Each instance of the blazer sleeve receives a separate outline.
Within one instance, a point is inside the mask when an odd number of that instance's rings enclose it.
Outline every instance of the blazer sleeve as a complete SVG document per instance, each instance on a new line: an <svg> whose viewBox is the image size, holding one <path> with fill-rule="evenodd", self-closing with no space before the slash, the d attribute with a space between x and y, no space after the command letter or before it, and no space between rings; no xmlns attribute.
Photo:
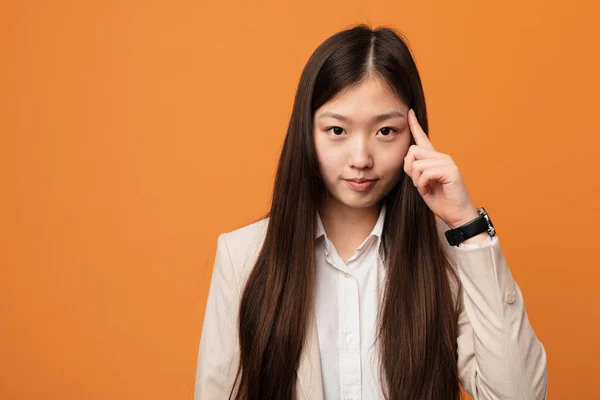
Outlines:
<svg viewBox="0 0 600 400"><path fill-rule="evenodd" d="M489 235L488 235L484 242L482 243L468 243L470 244L463 243L459 243L458 247L467 248L479 248L488 246L490 244L493 237Z"/></svg>
<svg viewBox="0 0 600 400"><path fill-rule="evenodd" d="M497 400L502 399L539 400L547 398L547 380L546 353L543 345L536 336L526 313L522 292L512 276L502 252L498 236L493 236L482 246L465 246L453 247L455 254L459 277L463 286L463 307L459 316L458 351L458 365L461 384L476 400Z"/></svg>
<svg viewBox="0 0 600 400"><path fill-rule="evenodd" d="M235 377L239 363L239 352L237 322L239 311L240 289L227 244L226 233L218 236L216 255L208 295L199 349L195 383L194 400L219 400L228 399Z"/></svg>

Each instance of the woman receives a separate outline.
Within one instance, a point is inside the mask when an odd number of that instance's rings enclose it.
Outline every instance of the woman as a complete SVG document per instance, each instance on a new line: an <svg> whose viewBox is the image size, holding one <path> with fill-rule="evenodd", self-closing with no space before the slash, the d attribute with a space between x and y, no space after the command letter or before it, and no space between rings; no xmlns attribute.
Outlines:
<svg viewBox="0 0 600 400"><path fill-rule="evenodd" d="M449 155L438 152L428 138L426 105L418 70L400 33L388 28L373 30L363 24L333 35L317 48L302 73L277 171L270 212L259 221L219 236L199 351L195 391L195 399L460 399L460 384L476 399L545 399L547 391L546 353L528 321L520 288L512 278L489 216L472 204L458 168ZM468 240L452 234L466 231Z"/></svg>

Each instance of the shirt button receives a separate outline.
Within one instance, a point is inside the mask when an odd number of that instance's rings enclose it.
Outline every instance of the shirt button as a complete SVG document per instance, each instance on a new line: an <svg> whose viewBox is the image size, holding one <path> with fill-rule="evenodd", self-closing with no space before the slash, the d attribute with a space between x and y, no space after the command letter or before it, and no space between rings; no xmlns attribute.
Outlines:
<svg viewBox="0 0 600 400"><path fill-rule="evenodd" d="M347 278L350 278L351 276L351 274L347 273L346 273L343 275Z"/></svg>
<svg viewBox="0 0 600 400"><path fill-rule="evenodd" d="M348 334L347 336L346 334L346 338L347 342L352 342L353 338L352 334Z"/></svg>
<svg viewBox="0 0 600 400"><path fill-rule="evenodd" d="M516 298L516 294L513 290L513 292L509 292L505 293L505 301L509 304L515 303L514 302Z"/></svg>

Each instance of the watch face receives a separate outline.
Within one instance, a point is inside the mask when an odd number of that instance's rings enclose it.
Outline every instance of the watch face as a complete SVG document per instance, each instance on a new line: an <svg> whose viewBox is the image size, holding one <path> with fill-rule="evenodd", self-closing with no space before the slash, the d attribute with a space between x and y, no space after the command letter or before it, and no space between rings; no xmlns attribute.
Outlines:
<svg viewBox="0 0 600 400"><path fill-rule="evenodd" d="M478 210L481 216L482 215L486 221L488 225L488 233L491 235L489 236L493 236L496 234L495 229L490 217L489 216L483 207L480 207Z"/></svg>

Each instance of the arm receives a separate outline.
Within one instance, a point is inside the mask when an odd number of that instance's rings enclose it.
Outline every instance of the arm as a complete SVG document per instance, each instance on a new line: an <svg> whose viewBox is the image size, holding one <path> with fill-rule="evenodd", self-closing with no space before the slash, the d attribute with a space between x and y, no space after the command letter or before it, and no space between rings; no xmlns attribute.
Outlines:
<svg viewBox="0 0 600 400"><path fill-rule="evenodd" d="M227 245L226 234L221 234L218 238L215 262L208 295L199 350L195 384L194 400L228 399L234 381L239 361L237 320L239 311L240 291Z"/></svg>
<svg viewBox="0 0 600 400"><path fill-rule="evenodd" d="M461 384L476 400L517 399L523 400L546 399L547 393L547 374L545 349L534 333L525 310L522 292L512 276L501 250L498 237L494 235L481 244L453 247L459 274L463 287L463 309L459 317L458 352L458 365Z"/></svg>

